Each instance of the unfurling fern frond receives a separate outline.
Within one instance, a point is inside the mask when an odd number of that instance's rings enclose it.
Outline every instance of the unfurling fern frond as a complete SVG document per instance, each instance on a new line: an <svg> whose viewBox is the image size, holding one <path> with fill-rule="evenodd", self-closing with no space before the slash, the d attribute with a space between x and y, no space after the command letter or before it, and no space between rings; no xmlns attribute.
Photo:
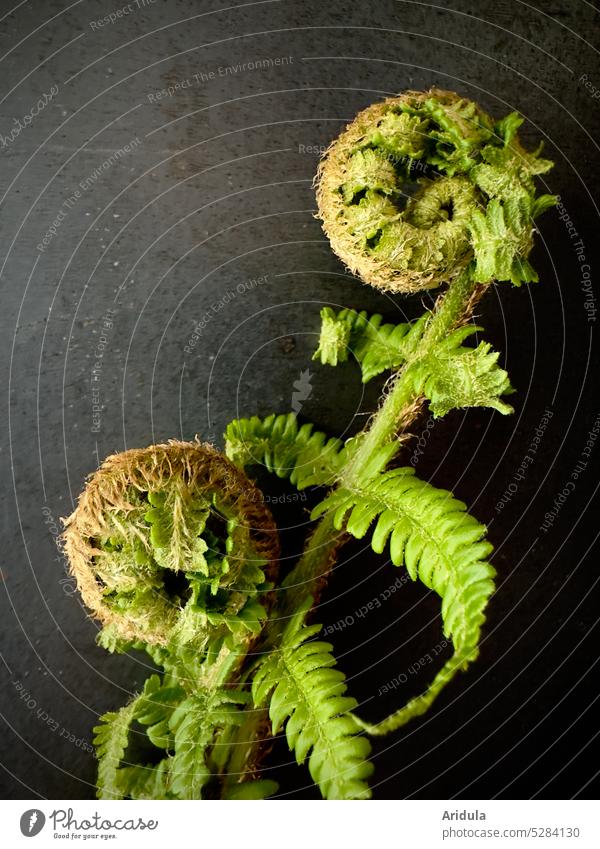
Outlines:
<svg viewBox="0 0 600 849"><path fill-rule="evenodd" d="M248 702L248 697L243 693L232 690L219 690L198 693L182 701L174 711L170 720L170 728L174 735L174 754L170 768L172 790L178 799L201 799L202 789L212 776L208 758L208 752L215 739L216 732L220 729L241 723L242 714L238 706Z"/></svg>
<svg viewBox="0 0 600 849"><path fill-rule="evenodd" d="M418 319L393 325L363 311L322 309L320 343L313 358L333 367L353 357L359 363L364 383L387 371L396 372L387 384L382 403L361 433L345 441L330 437L291 414L236 420L226 429L227 459L209 445L176 441L113 455L90 479L65 529L64 546L84 601L105 628L98 642L110 651L146 650L160 671L122 711L106 714L96 729L99 797L142 799L262 799L276 792L276 783L258 778L266 735L284 728L288 743L328 799L368 799L369 743L364 733L383 734L424 713L442 689L477 657L486 607L495 585L485 530L450 493L419 480L411 467L388 470L426 404L435 418L455 409L486 406L505 414L513 411L503 398L513 389L488 342L463 343L480 329L469 323L478 301L495 280L518 284L538 280L529 260L537 216L559 200L550 194L537 195L535 180L553 165L522 146L517 133L523 119L514 112L497 122L474 102L453 92L433 89L424 92L408 91L364 109L324 153L316 179L318 211L332 247L352 274L383 291L413 293L448 285L447 291ZM329 644L318 640L319 626L305 625L347 536L366 538L377 554L389 546L391 560L440 597L444 634L452 641L454 652L425 692L375 726L358 718ZM300 488L327 486L331 492L312 513L317 522L297 563L279 580L277 527L265 504L267 498L238 467L261 465ZM307 368L294 384L293 410L311 393Z"/></svg>
<svg viewBox="0 0 600 849"><path fill-rule="evenodd" d="M98 764L97 795L99 799L119 799L124 797L118 778L118 771L128 745L130 727L135 715L137 699L115 712L108 712L100 717L101 725L94 727L94 744L96 748Z"/></svg>
<svg viewBox="0 0 600 849"><path fill-rule="evenodd" d="M255 706L259 708L269 700L269 714L275 735L284 724L287 740L300 765L308 758L309 772L326 799L369 799L370 793L366 780L373 770L367 759L370 749L368 741L358 733L356 721L349 713L356 705L356 701L346 695L345 675L335 668L336 661L331 653L332 647L329 643L311 640L321 629L319 625L306 626L302 623L313 599L309 599L289 623L285 630L280 646L269 654L258 666L252 682L252 694Z"/></svg>
<svg viewBox="0 0 600 849"><path fill-rule="evenodd" d="M485 527L467 513L465 505L446 492L418 479L411 468L400 468L381 474L378 479L352 489L340 487L314 509L313 518L327 512L338 530L343 527L357 539L363 538L375 522L370 544L375 552L382 553L389 539L391 559L396 566L405 565L412 579L421 581L441 597L444 634L453 641L454 655L437 676L427 691L413 700L378 726L365 726L375 733L383 733L398 727L426 710L439 692L452 678L458 669L463 669L477 657L481 626L485 620L484 611L488 600L494 589L494 570L486 559L492 551L492 545L484 539Z"/></svg>
<svg viewBox="0 0 600 849"><path fill-rule="evenodd" d="M330 485L335 481L337 473L345 458L343 442L339 439L328 437L325 433L316 430L312 424L299 425L295 413L272 415L262 419L255 416L249 419L236 419L229 424L225 433L227 457L239 466L262 465L282 478L287 478L299 489L316 485Z"/></svg>
<svg viewBox="0 0 600 849"><path fill-rule="evenodd" d="M483 328L472 325L464 326L453 331L424 354L419 355L418 348L428 315L424 315L412 324L381 324L382 318L378 313L369 318L365 312L358 313L351 310L342 310L337 316L328 307L321 312L322 324L320 344L314 356L325 364L334 365L347 359L348 350L352 351L361 367L364 383L382 371L408 364L407 380L412 382L415 392L426 397L436 418L452 410L472 406L489 406L504 414L512 412L512 407L500 400L501 395L513 392L507 374L497 363L499 354L491 349L490 343L482 342L476 349L462 346L465 339Z"/></svg>
<svg viewBox="0 0 600 849"><path fill-rule="evenodd" d="M337 314L328 306L321 310L321 329L319 346L313 357L323 364L334 366L348 359L348 352L352 353L360 365L365 383L375 376L386 370L399 367L416 352L427 317L427 313L413 323L383 324L382 316L378 314L370 316L364 311L359 312L349 309L343 309Z"/></svg>

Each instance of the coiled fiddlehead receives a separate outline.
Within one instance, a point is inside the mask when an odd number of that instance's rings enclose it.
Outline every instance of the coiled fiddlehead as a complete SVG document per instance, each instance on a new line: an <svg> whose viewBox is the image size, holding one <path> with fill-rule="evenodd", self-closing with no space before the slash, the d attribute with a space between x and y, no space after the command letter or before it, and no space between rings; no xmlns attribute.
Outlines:
<svg viewBox="0 0 600 849"><path fill-rule="evenodd" d="M121 710L105 714L94 733L99 762L98 793L101 798L201 798L206 787L217 782L224 768L225 739L240 722L249 696L237 687L241 664L267 618L279 550L276 528L260 492L236 467L209 445L174 441L113 455L91 476L72 515L67 519L63 543L83 599L104 628L98 639L109 650L145 649L163 672L148 679L142 692ZM142 747L151 757L151 764L132 762L127 753L134 737L134 722L144 729ZM252 789L257 797L273 791L272 782Z"/></svg>
<svg viewBox="0 0 600 849"><path fill-rule="evenodd" d="M176 637L181 642L205 643L218 635L227 636L232 623L246 618L249 624L261 619L257 598L265 582L273 578L278 549L276 528L260 492L240 471L209 445L173 441L143 449L134 449L109 457L89 480L75 511L67 520L64 536L65 549L82 598L97 619L123 639L165 646Z"/></svg>
<svg viewBox="0 0 600 849"><path fill-rule="evenodd" d="M318 211L333 249L352 272L366 282L384 290L408 292L431 288L452 280L475 259L475 279L485 283L493 276L516 283L533 281L536 275L526 259L532 245L532 221L549 203L542 198L533 203L533 176L549 170L551 163L525 151L515 135L522 120L515 112L497 123L475 103L448 91L433 89L427 92L409 91L366 108L329 147L321 163L316 180ZM500 249L506 254L504 264L490 267L490 251L495 257Z"/></svg>

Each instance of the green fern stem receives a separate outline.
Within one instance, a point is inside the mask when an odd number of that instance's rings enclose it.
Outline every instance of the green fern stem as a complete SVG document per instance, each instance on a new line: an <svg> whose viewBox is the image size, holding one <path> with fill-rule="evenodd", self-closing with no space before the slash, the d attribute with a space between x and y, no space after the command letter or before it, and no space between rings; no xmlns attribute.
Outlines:
<svg viewBox="0 0 600 849"><path fill-rule="evenodd" d="M396 374L386 398L372 420L357 450L338 475L339 484L351 490L363 476L361 472L377 452L393 440L400 431L404 430L416 419L422 408L424 399L416 394L408 371L413 363L409 360ZM319 521L309 540L302 556L283 584L286 592L277 606L276 615L288 615L309 595L317 600L328 575L335 552L344 540L334 526L331 515L325 514ZM418 358L424 356L450 332L469 318L475 305L488 287L473 280L470 267L457 277L449 286L446 292L438 298L429 319L419 346Z"/></svg>

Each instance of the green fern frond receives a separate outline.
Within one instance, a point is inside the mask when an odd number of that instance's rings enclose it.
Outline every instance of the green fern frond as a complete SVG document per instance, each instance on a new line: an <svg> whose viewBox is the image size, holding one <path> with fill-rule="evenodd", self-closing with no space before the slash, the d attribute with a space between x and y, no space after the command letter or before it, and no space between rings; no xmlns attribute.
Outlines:
<svg viewBox="0 0 600 849"><path fill-rule="evenodd" d="M354 799L369 798L370 794L366 780L373 770L367 759L370 749L368 741L357 733L357 725L349 713L356 705L356 701L346 695L345 675L335 668L336 663L330 643L311 640L321 629L321 625L304 626L303 622L312 599L308 600L286 627L280 647L268 655L259 665L253 677L252 694L255 706L259 708L269 700L269 713L275 735L284 724L290 750L295 751L297 761L300 765L307 759L310 773L325 799Z"/></svg>
<svg viewBox="0 0 600 849"><path fill-rule="evenodd" d="M98 771L98 798L167 799L202 799L202 789L215 775L211 758L211 751L220 733L229 728L241 724L243 715L240 708L250 702L250 695L241 691L220 686L216 681L213 687L204 689L196 684L193 695L187 695L183 687L175 683L171 673L162 678L154 673L146 680L142 693L118 712L105 714L102 718L103 724L94 729L99 764ZM145 727L148 739L156 748L167 751L168 755L156 765L122 764L127 749L131 724L135 720ZM198 681L195 673L190 681Z"/></svg>
<svg viewBox="0 0 600 849"><path fill-rule="evenodd" d="M154 766L131 764L121 766L128 744L131 724L135 720L146 727L147 736L151 743L159 749L172 750L175 739L168 725L175 709L185 697L185 691L179 686L164 682L156 673L146 680L142 692L117 713L107 713L101 719L104 724L94 729L98 761L98 798L174 798L170 792L170 772L171 758L165 758Z"/></svg>
<svg viewBox="0 0 600 849"><path fill-rule="evenodd" d="M153 550L153 555L159 566L176 571L197 571L208 575L208 566L205 556L209 546L200 535L203 531L210 512L210 504L201 502L197 495L194 498L185 486L172 486L161 491L147 493L150 506L144 515L144 519L150 526L150 540Z"/></svg>
<svg viewBox="0 0 600 849"><path fill-rule="evenodd" d="M532 152L525 150L515 138L516 132L523 120L515 112L496 123L496 132L502 137L504 144L499 146L496 138L493 144L486 145L481 152L482 161L471 170L471 177L477 186L489 197L504 200L521 196L527 196L533 199L536 192L534 177L546 173L553 167L553 162L539 157L540 149Z"/></svg>
<svg viewBox="0 0 600 849"><path fill-rule="evenodd" d="M235 800L262 800L274 795L278 790L279 785L276 781L265 779L243 782L228 787L223 797L224 799Z"/></svg>
<svg viewBox="0 0 600 849"><path fill-rule="evenodd" d="M299 491L309 486L332 486L336 481L340 470L347 465L359 448L364 435L360 434L343 442L336 438L329 438L322 432L314 430L314 425L307 423L299 426L295 413L264 418L238 419L230 423L225 434L227 456L237 464L243 466L262 463L267 469L282 478L289 478ZM375 476L386 467L399 449L399 443L394 442L375 448L361 470L361 477L365 479Z"/></svg>
<svg viewBox="0 0 600 849"><path fill-rule="evenodd" d="M227 456L240 467L261 464L281 478L287 478L299 489L317 485L331 485L335 480L338 471L344 461L342 440L327 437L325 433L316 430L311 423L299 425L295 413L272 415L262 420L256 416L249 419L236 419L228 425L225 435Z"/></svg>
<svg viewBox="0 0 600 849"><path fill-rule="evenodd" d="M249 702L248 696L240 691L219 689L197 692L180 703L174 711L169 722L170 729L174 734L174 755L171 762L170 771L172 792L178 799L201 799L202 789L212 777L209 759L209 751L219 730L242 723L243 715L239 707Z"/></svg>
<svg viewBox="0 0 600 849"><path fill-rule="evenodd" d="M185 692L181 686L165 686L157 674L153 674L145 682L143 691L137 699L135 717L139 723L145 726L147 735L152 744L158 748L167 750L172 748L173 740L169 727L169 721L175 708L185 697Z"/></svg>
<svg viewBox="0 0 600 849"><path fill-rule="evenodd" d="M492 551L492 545L484 539L486 528L466 512L466 506L444 490L438 489L416 477L412 468L399 468L382 474L358 490L350 490L343 487L332 493L313 510L313 518L328 512L337 530L344 528L355 537L361 540L375 522L370 544L375 552L382 553L389 539L391 560L396 566L405 565L412 580L418 580L441 596L444 633L454 644L454 656L439 674L427 692L407 705L385 727L385 731L398 727L414 716L424 712L438 693L452 678L458 669L463 669L477 657L481 626L485 620L484 610L494 589L494 570L486 559Z"/></svg>
<svg viewBox="0 0 600 849"><path fill-rule="evenodd" d="M319 346L313 357L323 364L334 366L348 359L348 352L352 353L360 365L364 384L385 370L399 367L416 352L429 314L425 314L412 323L383 324L382 316L378 314L370 316L364 311L359 312L349 309L343 309L337 314L328 306L321 310L321 329Z"/></svg>
<svg viewBox="0 0 600 849"><path fill-rule="evenodd" d="M207 762L207 747L212 741L215 726L207 726L204 705L193 698L189 698L182 702L174 713L170 724L175 733L175 753L171 765L172 787L174 794L181 799L200 799L202 789L210 779L211 772Z"/></svg>
<svg viewBox="0 0 600 849"><path fill-rule="evenodd" d="M117 712L108 712L100 717L101 724L93 728L98 765L97 793L98 799L121 799L123 796L118 778L118 770L128 745L130 727L135 715L137 704L136 698Z"/></svg>
<svg viewBox="0 0 600 849"><path fill-rule="evenodd" d="M348 350L352 352L361 366L364 383L383 370L397 368L412 359L411 376L417 393L426 395L435 417L444 415L451 409L472 406L490 406L505 414L512 412L512 408L498 397L513 391L507 373L497 365L498 354L493 351L488 343L482 342L475 350L461 345L465 339L482 328L471 325L455 330L438 343L424 356L418 357L418 347L428 315L424 315L412 324L383 324L381 315L368 316L366 312L343 310L336 314L328 307L321 311L322 324L320 344L314 356L326 364L334 365L347 359Z"/></svg>
<svg viewBox="0 0 600 849"><path fill-rule="evenodd" d="M118 770L117 781L123 798L129 798L133 800L159 800L176 798L170 791L170 770L172 757L163 758L157 765L135 765L124 767Z"/></svg>
<svg viewBox="0 0 600 849"><path fill-rule="evenodd" d="M480 283L495 279L501 281L510 281L517 286L525 282L537 282L538 276L526 258L531 248L532 220L532 205L529 196L510 197L504 203L497 199L491 199L485 211L474 209L469 226L476 262L472 278Z"/></svg>
<svg viewBox="0 0 600 849"><path fill-rule="evenodd" d="M493 351L489 343L483 341L475 349L462 346L464 339L483 328L470 325L454 331L434 347L429 354L415 362L410 369L416 392L428 398L434 417L444 416L452 409L483 406L494 408L503 414L513 413L513 407L500 400L500 396L513 392L507 372L497 364L499 353Z"/></svg>

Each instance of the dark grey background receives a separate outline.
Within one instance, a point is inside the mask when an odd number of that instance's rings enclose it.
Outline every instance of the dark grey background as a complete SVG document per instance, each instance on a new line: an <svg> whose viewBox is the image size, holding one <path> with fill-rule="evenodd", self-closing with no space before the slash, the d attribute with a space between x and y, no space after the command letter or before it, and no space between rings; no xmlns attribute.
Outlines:
<svg viewBox="0 0 600 849"><path fill-rule="evenodd" d="M313 179L319 146L326 145L360 108L398 90L439 85L475 98L497 117L515 108L527 116L523 137L533 146L541 139L557 166L545 179L547 190L560 194L583 243L593 277L598 272L598 123L600 85L598 11L586 0L463 2L359 2L272 0L227 6L220 0L141 3L111 25L91 25L126 3L34 1L1 4L1 178L2 392L2 703L1 782L5 797L89 798L94 792L95 762L88 749L98 714L122 705L147 674L141 658L114 657L94 645L96 627L83 610L55 546L59 518L68 514L87 474L110 452L172 437L221 439L225 424L235 416L289 411L295 382L310 367L310 393L301 414L334 434L356 432L377 400L382 381L363 390L352 363L333 371L311 363L323 303L383 312L389 321L417 315L430 298L388 298L351 279L329 249L314 215ZM541 283L518 290L500 285L479 308L488 339L502 352L516 389L512 418L483 410L452 414L428 430L427 452L417 462L418 473L457 493L490 528L499 578L478 663L444 692L428 716L375 745L375 797L563 797L593 795L597 722L598 560L585 560L597 531L595 452L547 533L540 528L575 467L600 409L593 331L573 241L555 210L543 217L534 259ZM327 626L352 617L357 622L334 633L336 651L366 718L379 718L425 686L436 664L409 671L440 643L439 603L418 586L404 585L382 607L359 620L355 612L391 585L401 573L357 544L348 546L320 606L319 617ZM266 764L286 795L313 797L307 772L292 765L284 742L278 740ZM535 460L505 508L497 510L548 406L554 412ZM303 537L308 501L277 509L288 557ZM93 430L91 386L104 315L116 310L97 373L102 408L97 433ZM68 210L66 201L109 157L137 138L133 149L105 168ZM11 130L54 85L58 94L10 141ZM219 72L219 68L288 56L287 61L265 69ZM36 247L61 211L66 213L44 253ZM377 696L384 683L404 674L408 681L390 696ZM206 317L199 345L185 352L195 323ZM191 84L157 102L154 93L184 80ZM267 275L267 281L241 293L249 280ZM270 479L270 494L286 490Z"/></svg>

